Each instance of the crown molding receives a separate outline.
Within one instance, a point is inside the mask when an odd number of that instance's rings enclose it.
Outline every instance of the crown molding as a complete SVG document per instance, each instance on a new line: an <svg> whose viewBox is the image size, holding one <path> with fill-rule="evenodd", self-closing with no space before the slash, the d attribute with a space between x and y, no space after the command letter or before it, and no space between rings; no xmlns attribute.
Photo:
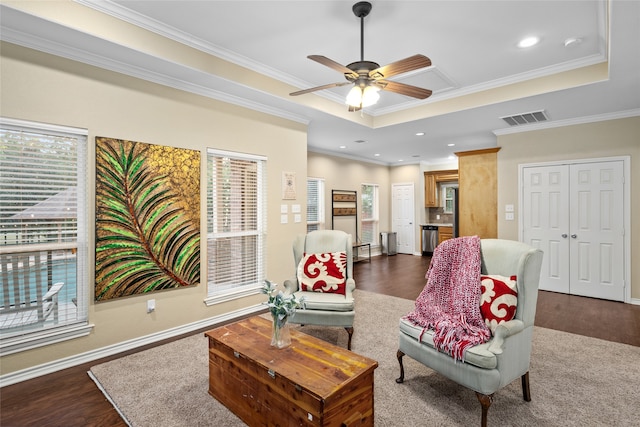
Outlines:
<svg viewBox="0 0 640 427"><path fill-rule="evenodd" d="M73 0L77 3L155 33L159 35L227 61L296 87L306 87L310 83L285 73L224 48L196 37L134 11L109 0Z"/></svg>
<svg viewBox="0 0 640 427"><path fill-rule="evenodd" d="M2 32L3 41L19 45L25 47L111 71L187 92L224 102L282 118L307 125L311 122L309 118L247 99L173 77L167 74L161 73L145 68L118 61L87 51L68 46L49 39L45 39L40 37L10 28L3 27ZM173 63L174 66L182 67L181 65ZM223 79L230 84L234 84L233 82ZM188 69L192 72L197 70Z"/></svg>
<svg viewBox="0 0 640 427"><path fill-rule="evenodd" d="M312 87L316 85L270 67L229 50L208 42L131 10L110 0L73 0L77 3L104 13L162 36L207 53L222 59L298 88ZM564 72L607 61L606 47L603 52L578 60L557 64L475 85L450 90L446 89L436 92L426 100L410 100L389 107L379 108L371 107L364 110L373 117L381 116L436 102L472 94L534 79ZM322 91L313 94L340 104L345 103L342 97L329 91ZM438 70L445 80L451 83L451 87L456 87L451 78Z"/></svg>

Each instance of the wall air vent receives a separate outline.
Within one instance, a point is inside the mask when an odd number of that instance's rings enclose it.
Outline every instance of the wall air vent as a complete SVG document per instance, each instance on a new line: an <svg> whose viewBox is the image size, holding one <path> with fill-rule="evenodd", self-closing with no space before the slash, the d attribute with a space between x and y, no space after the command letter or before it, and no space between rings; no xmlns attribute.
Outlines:
<svg viewBox="0 0 640 427"><path fill-rule="evenodd" d="M547 121L549 119L543 109L542 111L538 111L507 116L501 117L503 120L511 126L516 126L529 124Z"/></svg>

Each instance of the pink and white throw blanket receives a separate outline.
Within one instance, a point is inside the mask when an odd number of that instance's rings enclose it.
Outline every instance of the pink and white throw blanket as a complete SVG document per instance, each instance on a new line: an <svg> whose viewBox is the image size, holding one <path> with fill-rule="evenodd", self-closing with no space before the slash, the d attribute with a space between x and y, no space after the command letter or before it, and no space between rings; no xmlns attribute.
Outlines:
<svg viewBox="0 0 640 427"><path fill-rule="evenodd" d="M436 247L426 276L427 282L423 290L416 300L414 311L407 314L404 318L424 328L420 338L426 329L434 330L433 340L437 349L452 356L456 360L464 360L466 349L490 340L491 334L480 312L481 286L480 275L481 267L480 240L477 235L446 240Z"/></svg>

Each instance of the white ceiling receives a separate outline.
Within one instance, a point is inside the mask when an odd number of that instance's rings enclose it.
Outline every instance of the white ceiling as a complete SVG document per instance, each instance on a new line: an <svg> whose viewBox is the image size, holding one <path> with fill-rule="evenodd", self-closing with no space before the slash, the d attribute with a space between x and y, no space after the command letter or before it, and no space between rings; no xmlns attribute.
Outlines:
<svg viewBox="0 0 640 427"><path fill-rule="evenodd" d="M344 99L349 86L293 97L288 92L345 80L342 74L305 58L310 54L324 55L343 65L360 60L360 21L351 10L354 1L106 1L84 0L58 2L62 12L88 10L97 27L100 16L122 20L167 38L166 50L174 50L172 40L256 72L273 80L267 86L241 73L231 76L213 66L200 68L144 44L144 39L131 44L113 25L101 31L73 23L70 12L58 19L54 10L22 1L3 0L0 19L2 39L7 41L208 96L309 124L308 142L309 150L391 165L421 162L439 164L448 162L451 153L496 146L496 134L511 131L501 116L544 110L550 119L545 125L559 125L640 114L640 1L524 1L371 1L373 8L364 25L364 59L384 65L418 53L430 57L433 66L391 79L435 91L426 101L382 91L379 103L361 113L347 113ZM551 77L608 62L609 78L586 82L570 74L561 85L547 83ZM515 45L522 37L536 34L542 41L530 49L520 49ZM581 42L565 48L566 38L581 38ZM543 127L543 124L520 126L518 130ZM527 86L527 81L535 81L535 90Z"/></svg>

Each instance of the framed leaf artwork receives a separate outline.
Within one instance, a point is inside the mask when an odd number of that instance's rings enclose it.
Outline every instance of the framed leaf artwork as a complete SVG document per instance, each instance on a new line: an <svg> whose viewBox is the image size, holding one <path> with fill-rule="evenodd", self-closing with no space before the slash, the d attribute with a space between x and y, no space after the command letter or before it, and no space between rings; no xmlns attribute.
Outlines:
<svg viewBox="0 0 640 427"><path fill-rule="evenodd" d="M200 282L200 155L199 151L96 136L96 251L95 300L100 301L196 285Z"/></svg>

